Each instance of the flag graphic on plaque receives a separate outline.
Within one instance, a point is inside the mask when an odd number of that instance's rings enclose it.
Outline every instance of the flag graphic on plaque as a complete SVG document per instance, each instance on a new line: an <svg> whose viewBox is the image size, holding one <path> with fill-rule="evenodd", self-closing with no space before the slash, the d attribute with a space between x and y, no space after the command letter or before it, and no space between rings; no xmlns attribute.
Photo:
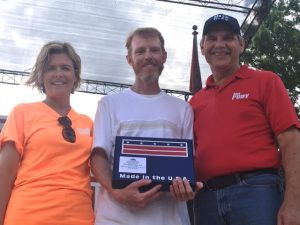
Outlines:
<svg viewBox="0 0 300 225"><path fill-rule="evenodd" d="M157 184L162 184L162 191L168 191L172 180L178 177L184 178L189 180L193 187L195 183L195 176L193 160L193 144L192 140L188 139L155 138L143 137L139 137L117 136L116 139L114 155L112 187L115 188L123 188L130 184L131 182L142 179L150 179L153 181L150 186L146 186L144 190L147 190Z"/></svg>
<svg viewBox="0 0 300 225"><path fill-rule="evenodd" d="M127 139L123 139L122 144L122 154L146 155L153 156L158 156L162 157L164 156L173 157L171 156L178 157L187 157L188 155L187 143L183 141L184 142L166 141L145 140Z"/></svg>

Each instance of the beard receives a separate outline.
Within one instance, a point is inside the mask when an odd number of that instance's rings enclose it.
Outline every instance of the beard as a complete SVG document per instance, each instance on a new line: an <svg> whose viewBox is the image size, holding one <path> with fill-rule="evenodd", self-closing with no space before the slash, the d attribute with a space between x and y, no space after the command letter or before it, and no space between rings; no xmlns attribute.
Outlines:
<svg viewBox="0 0 300 225"><path fill-rule="evenodd" d="M150 82L158 81L159 77L161 74L164 68L164 65L161 63L156 62L152 60L149 60L140 66L133 66L133 69L136 75L140 80ZM151 66L151 68L148 68L148 66Z"/></svg>

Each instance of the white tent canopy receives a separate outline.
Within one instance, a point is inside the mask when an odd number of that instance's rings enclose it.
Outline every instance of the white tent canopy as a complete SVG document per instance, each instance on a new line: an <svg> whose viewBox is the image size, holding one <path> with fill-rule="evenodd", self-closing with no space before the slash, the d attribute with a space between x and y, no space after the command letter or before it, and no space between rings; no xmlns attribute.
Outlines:
<svg viewBox="0 0 300 225"><path fill-rule="evenodd" d="M90 0L86 1L80 0L41 1L31 0L0 0L0 69L19 71L28 71L32 66L39 50L44 43L53 40L58 40L70 42L81 56L83 65L82 77L86 79L127 84L131 84L134 78L131 68L127 65L126 58L125 39L129 32L138 27L150 26L158 28L165 38L168 59L161 80L161 86L168 89L188 91L190 73L192 46L192 26L197 24L199 33L198 39L200 41L203 24L208 17L218 13L225 13L236 17L242 26L247 18L251 20L251 10L259 7L260 1L250 0L213 1L179 0L170 1L140 0ZM210 71L203 57L199 54L200 65L203 84Z"/></svg>

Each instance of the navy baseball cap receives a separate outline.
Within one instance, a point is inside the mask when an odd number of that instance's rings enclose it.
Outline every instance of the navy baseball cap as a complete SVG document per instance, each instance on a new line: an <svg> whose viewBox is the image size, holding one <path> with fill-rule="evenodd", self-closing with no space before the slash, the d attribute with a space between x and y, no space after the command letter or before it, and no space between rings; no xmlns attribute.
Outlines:
<svg viewBox="0 0 300 225"><path fill-rule="evenodd" d="M236 18L232 17L228 15L222 14L218 14L211 17L207 20L206 21L204 25L203 32L202 36L206 35L212 27L213 26L217 24L223 24L228 26L232 29L235 34L240 34L240 26Z"/></svg>

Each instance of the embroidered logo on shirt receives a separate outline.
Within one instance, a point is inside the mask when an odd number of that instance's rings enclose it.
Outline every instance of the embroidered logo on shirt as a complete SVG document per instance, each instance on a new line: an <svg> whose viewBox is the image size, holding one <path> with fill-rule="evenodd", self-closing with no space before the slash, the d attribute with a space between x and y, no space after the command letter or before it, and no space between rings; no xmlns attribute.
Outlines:
<svg viewBox="0 0 300 225"><path fill-rule="evenodd" d="M77 128L78 133L88 135L90 135L90 128Z"/></svg>
<svg viewBox="0 0 300 225"><path fill-rule="evenodd" d="M249 93L241 94L243 93L238 92L234 92L232 96L232 100L236 100L247 99L249 97Z"/></svg>

